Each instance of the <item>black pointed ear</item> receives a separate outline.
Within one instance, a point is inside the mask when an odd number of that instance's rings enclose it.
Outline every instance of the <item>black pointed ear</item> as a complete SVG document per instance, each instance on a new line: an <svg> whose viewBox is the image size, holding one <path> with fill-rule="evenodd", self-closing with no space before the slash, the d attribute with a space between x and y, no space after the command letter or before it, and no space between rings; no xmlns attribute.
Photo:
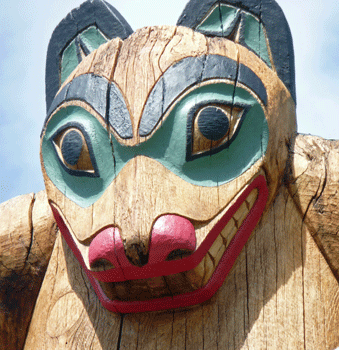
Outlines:
<svg viewBox="0 0 339 350"><path fill-rule="evenodd" d="M134 32L126 21L114 7L102 0L88 0L79 7L70 12L60 23L53 32L48 48L46 66L46 102L48 110L57 92L62 84L81 61L83 57L99 47L102 44L116 37L119 37L124 40Z"/></svg>
<svg viewBox="0 0 339 350"><path fill-rule="evenodd" d="M273 0L190 0L186 6L178 21L177 25L186 26L208 36L215 36L224 37L243 45L256 54L268 65L277 72L278 75L290 92L294 101L296 101L295 80L294 55L292 38L289 26L281 9L277 3Z"/></svg>

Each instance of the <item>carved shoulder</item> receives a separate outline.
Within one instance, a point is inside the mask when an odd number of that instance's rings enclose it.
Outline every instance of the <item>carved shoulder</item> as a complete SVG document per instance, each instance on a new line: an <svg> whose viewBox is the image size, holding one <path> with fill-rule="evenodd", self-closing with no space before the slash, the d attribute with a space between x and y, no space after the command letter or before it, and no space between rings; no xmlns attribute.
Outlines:
<svg viewBox="0 0 339 350"><path fill-rule="evenodd" d="M292 153L292 169L291 173L292 179L289 180L289 190L296 204L300 211L304 221L311 231L315 240L322 251L336 276L339 280L339 141L326 140L319 137L307 135L298 135Z"/></svg>
<svg viewBox="0 0 339 350"><path fill-rule="evenodd" d="M14 198L0 205L0 338L11 349L18 349L22 348L37 296L43 279L56 237L57 229L52 213L48 205L45 190L36 194L32 193Z"/></svg>

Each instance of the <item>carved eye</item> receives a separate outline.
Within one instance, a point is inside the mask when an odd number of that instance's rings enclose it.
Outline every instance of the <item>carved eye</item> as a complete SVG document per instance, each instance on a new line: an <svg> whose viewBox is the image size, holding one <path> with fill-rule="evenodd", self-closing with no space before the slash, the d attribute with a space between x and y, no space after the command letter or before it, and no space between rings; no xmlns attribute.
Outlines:
<svg viewBox="0 0 339 350"><path fill-rule="evenodd" d="M219 104L206 104L199 107L190 112L189 120L192 124L188 126L188 131L187 160L191 160L204 155L207 153L213 154L227 147L232 142L238 131L245 115L246 107L240 106L230 106Z"/></svg>
<svg viewBox="0 0 339 350"><path fill-rule="evenodd" d="M93 152L89 138L87 134L80 125L66 126L53 135L53 144L54 146L60 161L66 171L72 175L80 176L97 177L99 176Z"/></svg>

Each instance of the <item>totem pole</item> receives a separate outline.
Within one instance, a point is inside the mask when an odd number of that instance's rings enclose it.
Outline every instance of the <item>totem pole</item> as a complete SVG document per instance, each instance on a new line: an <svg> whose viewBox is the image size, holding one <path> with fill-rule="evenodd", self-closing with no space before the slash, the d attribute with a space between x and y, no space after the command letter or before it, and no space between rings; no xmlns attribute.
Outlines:
<svg viewBox="0 0 339 350"><path fill-rule="evenodd" d="M339 345L339 142L296 134L296 104L293 45L288 23L275 0L189 0L176 26L147 27L134 32L117 10L103 0L87 0L64 19L53 32L47 53L46 82L47 113L41 133L41 162L46 190L36 195L22 196L3 204L0 209L1 344L10 349L336 349Z"/></svg>

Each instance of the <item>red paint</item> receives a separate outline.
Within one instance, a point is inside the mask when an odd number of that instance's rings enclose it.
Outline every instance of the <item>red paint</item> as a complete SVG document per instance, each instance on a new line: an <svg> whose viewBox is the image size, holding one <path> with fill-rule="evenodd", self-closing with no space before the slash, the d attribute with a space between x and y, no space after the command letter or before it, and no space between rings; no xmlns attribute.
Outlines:
<svg viewBox="0 0 339 350"><path fill-rule="evenodd" d="M116 230L111 229L114 233L116 255L124 276L127 280L134 279L140 279L176 273L192 269L200 262L222 230L248 196L253 189L257 188L259 193L257 200L235 236L230 243L208 283L203 287L193 292L175 296L147 301L124 302L120 301L113 301L107 298L94 276L109 280L114 269L100 273L95 273L88 270L78 249L62 219L56 209L52 208L56 220L60 229L68 244L85 270L103 306L110 311L124 313L133 313L169 309L194 305L210 299L221 286L232 267L237 257L246 243L260 218L265 208L268 196L268 189L264 176L261 175L254 180L243 192L234 204L213 228L204 241L195 253L189 257L176 261L164 261L160 264L150 266L146 265L140 268L130 264L125 256L122 252L123 247L120 236ZM111 238L107 238L109 243L113 242ZM96 251L95 252L101 251L99 247ZM186 237L190 237L189 232ZM157 231L160 235L161 230ZM160 256L162 259L165 254ZM168 226L171 227L171 221ZM111 253L107 253L110 257ZM157 259L159 259L155 253Z"/></svg>
<svg viewBox="0 0 339 350"><path fill-rule="evenodd" d="M185 250L194 252L196 245L196 238L194 226L188 219L175 215L165 215L158 218L154 224L152 230L151 240L149 252L149 264L157 264L165 261L170 253L176 250Z"/></svg>
<svg viewBox="0 0 339 350"><path fill-rule="evenodd" d="M171 266L178 267L178 263L171 262L166 260L169 254L174 251L180 249L194 252L196 245L196 238L194 226L188 219L175 215L165 215L158 218L153 226L149 251L149 257L147 266L142 267L138 267L131 264L126 257L124 247L119 232L119 228L108 227L99 232L90 244L89 253L89 262L91 266L96 260L105 259L112 263L115 268L107 271L91 272L98 280L105 282L118 282L128 280L144 278L159 276L159 274L165 275L172 274L174 270ZM185 265L180 264L180 270L185 271L187 269Z"/></svg>
<svg viewBox="0 0 339 350"><path fill-rule="evenodd" d="M90 245L89 250L89 262L91 266L95 261L100 259L104 259L110 262L115 268L107 271L93 273L95 277L104 282L117 281L124 281L125 279L123 272L117 258L115 240L116 234L120 239L119 228L108 227L99 232L93 240Z"/></svg>

